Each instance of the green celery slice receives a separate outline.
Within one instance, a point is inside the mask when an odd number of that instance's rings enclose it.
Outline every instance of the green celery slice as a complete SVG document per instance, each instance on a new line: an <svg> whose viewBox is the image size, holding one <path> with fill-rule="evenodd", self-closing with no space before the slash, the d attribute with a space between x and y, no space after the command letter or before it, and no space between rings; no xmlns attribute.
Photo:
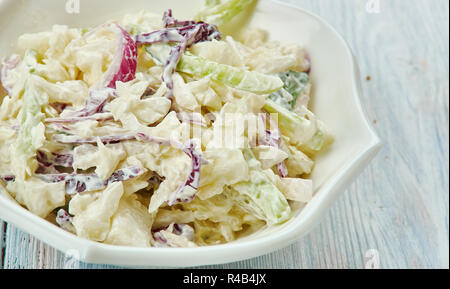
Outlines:
<svg viewBox="0 0 450 289"><path fill-rule="evenodd" d="M225 192L230 195L236 203L244 209L257 217L266 221L269 225L280 224L290 219L291 215L291 209L288 202L284 196L279 190L267 177L258 165L254 165L257 161L249 150L244 150L244 156L248 162L251 169L249 181L241 182L232 186Z"/></svg>
<svg viewBox="0 0 450 289"><path fill-rule="evenodd" d="M208 60L204 58L187 53L185 53L179 62L177 68L178 71L198 77L208 77L215 81L234 88L258 94L269 94L278 90L283 87L283 83L279 77L268 75L253 71L247 71L242 69ZM170 46L166 44L154 44L146 47L147 52L150 54L158 65L163 65L169 57L170 50Z"/></svg>
<svg viewBox="0 0 450 289"><path fill-rule="evenodd" d="M304 145L314 151L319 151L323 147L324 141L324 133L320 129L317 123L302 117L278 104L271 99L267 99L264 108L270 113L277 114L278 124L282 133L290 138L293 143L300 146Z"/></svg>
<svg viewBox="0 0 450 289"><path fill-rule="evenodd" d="M17 151L21 153L28 159L35 156L37 148L33 146L33 129L41 123L45 115L42 112L42 104L40 101L40 96L38 92L34 86L28 83L23 94L24 105L22 113L21 125L18 136L17 141Z"/></svg>
<svg viewBox="0 0 450 289"><path fill-rule="evenodd" d="M287 109L292 111L295 107L299 95L304 91L306 87L309 83L310 79L308 74L304 72L286 71L288 72L283 72L278 75L284 84L283 88L271 94L268 98Z"/></svg>
<svg viewBox="0 0 450 289"><path fill-rule="evenodd" d="M220 0L206 0L205 3L205 7L210 8L220 4Z"/></svg>
<svg viewBox="0 0 450 289"><path fill-rule="evenodd" d="M33 158L36 154L38 147L35 146L37 137L34 133L35 128L39 126L42 122L44 115L42 112L42 107L45 103L45 97L41 96L41 91L35 86L31 78L36 69L37 63L37 53L33 50L26 50L23 61L29 73L23 95L23 105L21 113L21 124L16 142L16 151L27 165L29 159Z"/></svg>
<svg viewBox="0 0 450 289"><path fill-rule="evenodd" d="M206 8L198 14L194 19L198 21L202 21L219 26L221 26L227 23L251 5L255 0L228 0L221 4L217 4L217 1L211 0L206 1Z"/></svg>

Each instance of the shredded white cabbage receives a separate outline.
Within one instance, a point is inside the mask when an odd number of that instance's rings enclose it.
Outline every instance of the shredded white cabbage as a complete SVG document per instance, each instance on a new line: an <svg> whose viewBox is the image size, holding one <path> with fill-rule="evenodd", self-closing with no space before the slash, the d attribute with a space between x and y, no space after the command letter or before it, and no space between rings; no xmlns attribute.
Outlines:
<svg viewBox="0 0 450 289"><path fill-rule="evenodd" d="M16 54L1 61L1 83L7 93L0 96L0 191L4 187L12 198L38 216L46 218L54 211L64 208L72 217L67 218L79 237L108 244L143 247L193 247L231 242L261 229L287 221L292 215L289 201L307 203L313 198L313 181L301 177L311 173L314 165L312 154L333 140L329 132L308 108L311 88L310 82L271 96L275 103L291 102L293 108L278 111L282 117L272 116L280 128L269 125L266 108L272 113L279 107L267 105L268 95L281 86L277 74L291 71L308 73L310 65L306 52L297 44L287 45L269 41L267 33L260 29L245 31L237 40L228 35L217 41L218 34L192 45L187 44L182 64L172 75L173 90L163 79L164 70L161 55L147 53L144 45L136 47L132 36L122 38L106 24L92 29L79 29L56 25L50 31L19 36ZM125 15L119 23L125 35L145 34L166 28L161 16L142 11L136 14ZM108 91L98 85L112 68L118 71ZM173 30L195 24L169 19L170 13L163 19ZM218 16L202 14L206 19L227 20ZM205 10L218 13L227 6ZM242 9L238 6L229 8L237 14ZM172 98L165 97L170 88L174 94ZM131 73L134 80L120 78ZM137 48L138 54L133 60L133 48ZM290 91L300 91L299 95L288 95ZM66 196L68 189L76 194ZM177 37L189 37L181 33Z"/></svg>

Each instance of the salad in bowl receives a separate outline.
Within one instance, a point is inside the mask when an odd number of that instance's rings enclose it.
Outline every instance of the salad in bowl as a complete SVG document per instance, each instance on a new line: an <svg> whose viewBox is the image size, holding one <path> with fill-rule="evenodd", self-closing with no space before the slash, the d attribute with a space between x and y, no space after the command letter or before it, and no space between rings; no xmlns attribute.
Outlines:
<svg viewBox="0 0 450 289"><path fill-rule="evenodd" d="M284 44L268 40L267 32L257 28L248 29L235 38L222 32L221 27L232 21L234 17L249 7L252 1L207 1L205 9L192 20L179 20L168 9L163 16L144 11L90 28L72 28L55 24L51 31L23 35L17 40L17 52L1 61L1 83L4 91L0 98L0 186L15 200L33 213L82 238L107 244L140 247L194 247L228 243L249 235L268 226L276 226L290 220L294 205L308 203L313 197L313 183L308 177L314 166L314 155L332 143L333 138L326 126L308 109L312 84L309 76L311 65L307 52L297 44Z"/></svg>

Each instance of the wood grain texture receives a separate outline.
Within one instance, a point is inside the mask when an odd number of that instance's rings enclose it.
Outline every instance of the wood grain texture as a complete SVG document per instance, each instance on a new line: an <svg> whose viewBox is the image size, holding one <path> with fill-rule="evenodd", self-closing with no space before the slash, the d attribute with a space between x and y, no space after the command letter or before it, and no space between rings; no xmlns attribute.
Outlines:
<svg viewBox="0 0 450 289"><path fill-rule="evenodd" d="M382 268L449 268L449 87L449 2L445 0L380 0L380 13L369 13L365 5L372 0L283 0L320 15L338 30L352 47L360 65L364 94L362 101L367 112L384 144L382 151L372 163L333 206L321 224L307 236L289 247L268 255L240 262L203 268L365 268L365 254L370 249L376 249L379 253ZM110 268L112 267L70 262L62 254L9 225L6 231L6 250L4 268Z"/></svg>
<svg viewBox="0 0 450 289"><path fill-rule="evenodd" d="M5 238L6 223L5 223L0 220L0 269L3 268L4 254L5 243L4 236Z"/></svg>

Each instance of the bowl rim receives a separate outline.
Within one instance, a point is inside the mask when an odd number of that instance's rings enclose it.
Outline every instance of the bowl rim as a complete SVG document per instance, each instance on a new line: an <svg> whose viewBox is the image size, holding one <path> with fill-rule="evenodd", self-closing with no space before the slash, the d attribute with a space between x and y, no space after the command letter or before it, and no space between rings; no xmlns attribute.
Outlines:
<svg viewBox="0 0 450 289"><path fill-rule="evenodd" d="M298 6L274 0L258 0L272 3L296 10L313 18L332 31L343 46L351 64L353 99L361 119L370 135L370 140L366 148L362 149L356 157L344 163L340 172L334 173L330 178L319 190L327 194L315 194L316 204L313 210L308 210L308 205L297 217L297 221L286 227L281 235L271 235L246 241L194 248L162 248L148 247L144 248L112 245L100 243L81 238L68 232L33 214L14 201L10 201L0 194L0 214L5 221L11 223L35 236L44 235L43 241L51 246L67 253L72 250L78 250L75 257L81 261L98 264L110 264L126 266L148 266L152 259L161 260L167 259L163 265L169 267L181 267L220 264L239 261L270 253L291 244L311 231L323 218L325 213L338 196L343 193L345 188L375 156L381 148L381 142L369 121L361 102L362 90L358 64L350 46L335 28L319 16ZM141 258L137 258L133 263L132 258L144 255L150 257L148 262L143 262ZM176 258L182 254L185 258ZM0 4L7 2L0 0Z"/></svg>

